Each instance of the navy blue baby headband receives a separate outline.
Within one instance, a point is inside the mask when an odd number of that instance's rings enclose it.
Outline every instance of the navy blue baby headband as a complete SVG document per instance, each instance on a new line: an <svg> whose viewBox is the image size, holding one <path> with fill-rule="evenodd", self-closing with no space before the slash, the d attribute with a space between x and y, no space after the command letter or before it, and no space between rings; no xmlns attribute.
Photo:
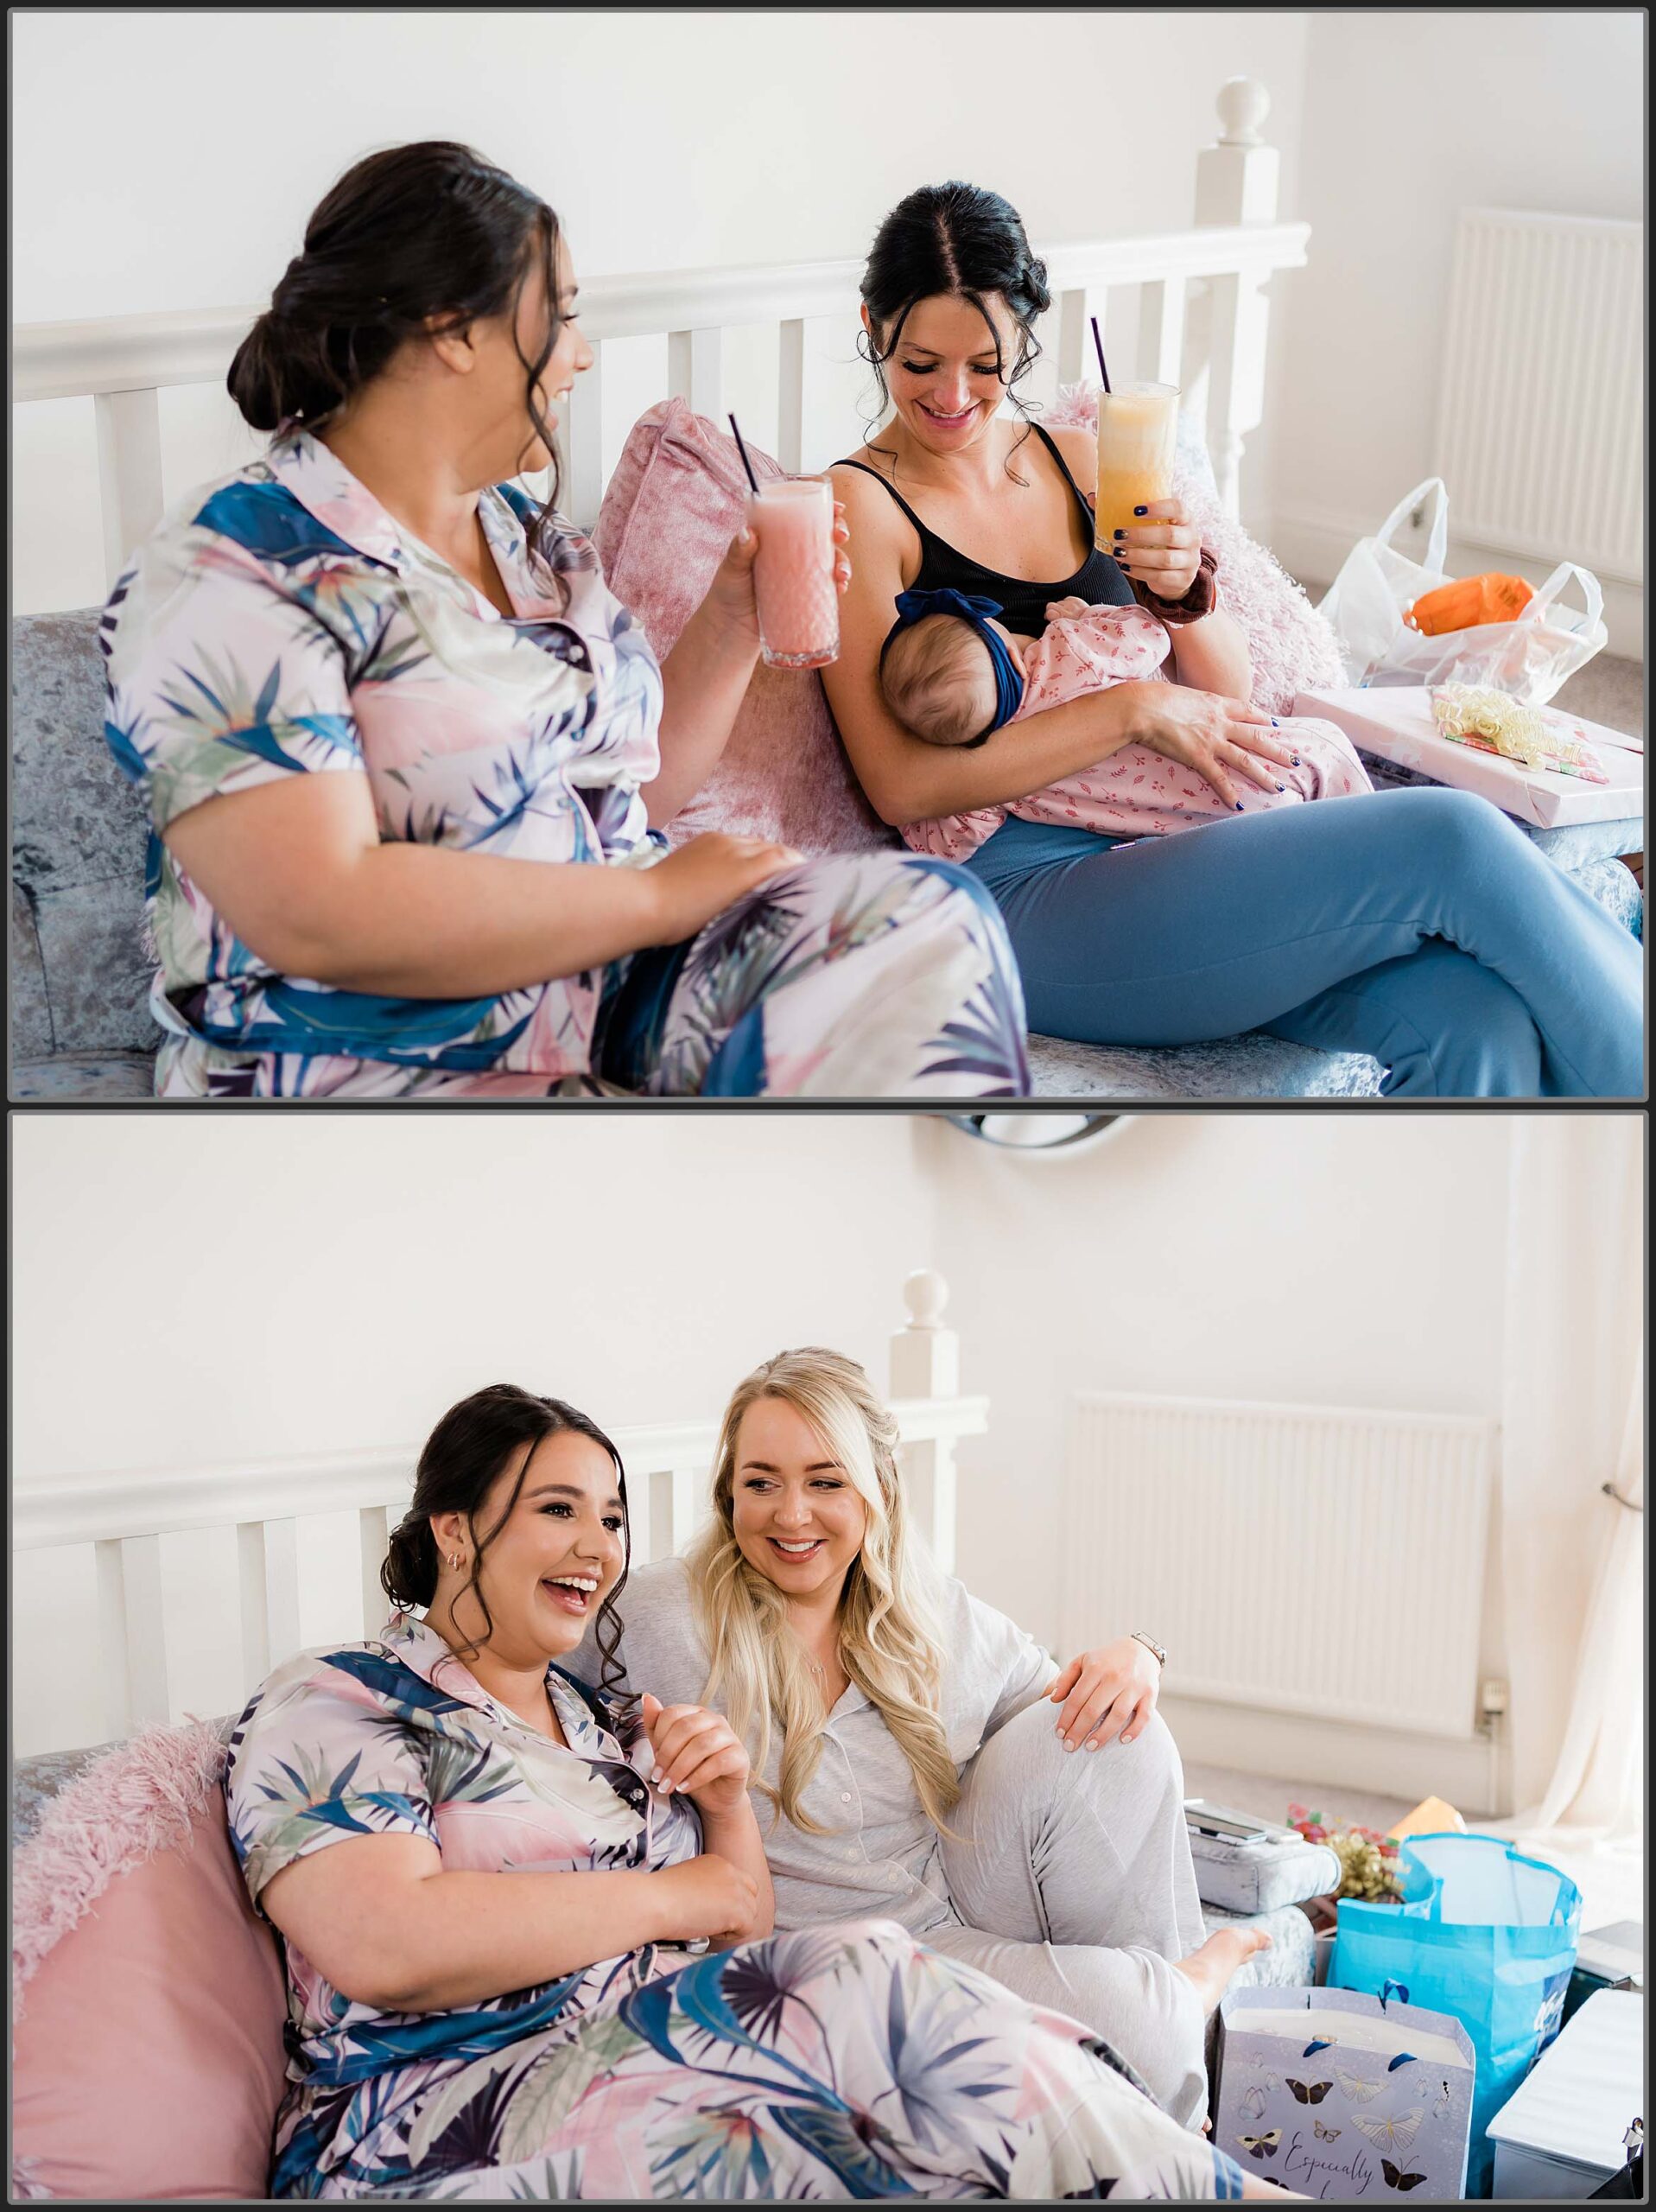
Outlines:
<svg viewBox="0 0 1656 2212"><path fill-rule="evenodd" d="M949 614L965 620L976 630L989 651L996 682L996 707L993 719L969 743L980 743L1012 719L1023 701L1024 681L1005 639L990 625L989 618L1000 615L1003 606L988 597L964 594L951 587L927 590L906 589L896 597L897 620L881 647L881 663L896 637L904 629L934 614Z"/></svg>

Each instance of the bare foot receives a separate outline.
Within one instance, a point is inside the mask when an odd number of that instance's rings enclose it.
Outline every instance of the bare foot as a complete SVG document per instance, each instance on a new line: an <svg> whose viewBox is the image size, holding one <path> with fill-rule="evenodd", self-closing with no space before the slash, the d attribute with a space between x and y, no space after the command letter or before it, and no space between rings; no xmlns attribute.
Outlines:
<svg viewBox="0 0 1656 2212"><path fill-rule="evenodd" d="M1270 1934L1255 1927L1239 1926L1219 1929L1186 1958L1175 1962L1177 1969L1190 1979L1202 2002L1204 2016L1213 2013L1239 1966L1272 1944Z"/></svg>

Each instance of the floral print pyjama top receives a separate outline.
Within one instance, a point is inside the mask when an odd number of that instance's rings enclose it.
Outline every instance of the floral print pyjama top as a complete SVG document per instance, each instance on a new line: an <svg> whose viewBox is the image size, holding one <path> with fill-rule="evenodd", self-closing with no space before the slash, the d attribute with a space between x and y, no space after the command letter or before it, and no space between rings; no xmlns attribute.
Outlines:
<svg viewBox="0 0 1656 2212"><path fill-rule="evenodd" d="M780 2199L1237 2196L1242 2177L1233 2162L1168 2118L1082 2024L1018 2002L986 1975L930 1951L894 1922L875 1920L773 1937L719 1953L658 1943L458 2010L390 2014L347 1998L288 1943L289 2082L276 2131L271 2190L279 2197ZM411 1834L436 1846L444 1867L514 1874L668 1867L701 1848L694 1808L649 1787L651 1751L640 1725L552 1666L547 1681L568 1746L528 1726L485 1692L441 1638L411 1615L397 1614L376 1640L295 1656L268 1677L235 1726L225 1789L233 1845L252 1899L295 1859L352 1837Z"/></svg>
<svg viewBox="0 0 1656 2212"><path fill-rule="evenodd" d="M519 989L464 999L412 998L335 987L276 971L245 943L169 851L162 833L192 806L301 773L365 777L380 838L531 861L647 867L665 853L640 791L657 773L663 678L647 638L606 586L590 540L560 522L543 559L529 544L531 502L511 483L480 494L479 520L515 611L510 619L396 520L315 435L289 425L257 461L184 501L138 550L117 582L99 626L107 684L106 742L151 813L145 903L158 967L150 1002L163 1034L155 1085L162 1096L499 1097L621 1092L739 1096L1008 1096L1028 1090L1022 992L998 911L974 879L927 855L879 850L811 860L736 902L690 940Z"/></svg>

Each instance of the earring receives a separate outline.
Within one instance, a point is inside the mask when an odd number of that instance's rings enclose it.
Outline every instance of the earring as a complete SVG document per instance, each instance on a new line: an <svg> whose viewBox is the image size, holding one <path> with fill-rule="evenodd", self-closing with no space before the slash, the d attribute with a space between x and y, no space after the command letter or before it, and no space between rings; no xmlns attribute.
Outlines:
<svg viewBox="0 0 1656 2212"><path fill-rule="evenodd" d="M463 1556L460 1554L453 1554L448 1557L447 1563L452 1571L459 1571L463 1564Z"/></svg>

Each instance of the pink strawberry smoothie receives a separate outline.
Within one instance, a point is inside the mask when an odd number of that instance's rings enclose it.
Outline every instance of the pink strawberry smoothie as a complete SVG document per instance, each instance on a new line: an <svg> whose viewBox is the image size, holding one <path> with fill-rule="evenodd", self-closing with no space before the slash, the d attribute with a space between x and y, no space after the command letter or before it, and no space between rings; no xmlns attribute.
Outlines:
<svg viewBox="0 0 1656 2212"><path fill-rule="evenodd" d="M768 664L806 668L822 666L838 658L838 607L834 580L832 487L825 479L782 479L765 483L749 502L749 521L759 538L755 561L755 585L764 658Z"/></svg>

